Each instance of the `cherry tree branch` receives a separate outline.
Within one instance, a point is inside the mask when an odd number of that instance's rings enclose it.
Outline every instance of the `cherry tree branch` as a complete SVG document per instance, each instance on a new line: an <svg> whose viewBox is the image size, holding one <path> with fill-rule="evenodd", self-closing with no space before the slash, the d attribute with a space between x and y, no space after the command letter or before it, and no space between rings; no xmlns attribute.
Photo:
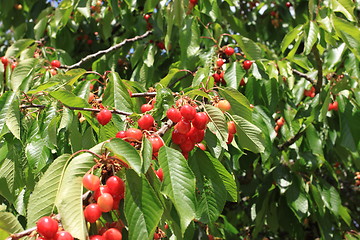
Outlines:
<svg viewBox="0 0 360 240"><path fill-rule="evenodd" d="M132 92L131 97L145 97L149 96L151 97L156 96L157 93L155 92L146 92L142 93L133 93Z"/></svg>
<svg viewBox="0 0 360 240"><path fill-rule="evenodd" d="M172 127L173 123L171 120L169 120L155 133L160 136L161 136L165 134L168 129Z"/></svg>
<svg viewBox="0 0 360 240"><path fill-rule="evenodd" d="M313 85L315 86L316 84L316 80L301 72L295 69L292 69L292 72L297 75L304 78L308 81Z"/></svg>
<svg viewBox="0 0 360 240"><path fill-rule="evenodd" d="M277 148L281 151L285 150L286 149L294 143L304 134L306 129L305 129L301 131L300 131L297 133L292 137L282 144L278 145Z"/></svg>
<svg viewBox="0 0 360 240"><path fill-rule="evenodd" d="M88 55L80 60L80 61L70 66L66 65L61 66L62 68L71 69L79 67L85 62L91 59L96 58L104 54L106 54L116 50L120 48L124 45L129 42L134 42L139 40L145 38L151 34L152 33L151 29L143 34L132 38L126 39L119 43L107 49L98 51L98 52Z"/></svg>

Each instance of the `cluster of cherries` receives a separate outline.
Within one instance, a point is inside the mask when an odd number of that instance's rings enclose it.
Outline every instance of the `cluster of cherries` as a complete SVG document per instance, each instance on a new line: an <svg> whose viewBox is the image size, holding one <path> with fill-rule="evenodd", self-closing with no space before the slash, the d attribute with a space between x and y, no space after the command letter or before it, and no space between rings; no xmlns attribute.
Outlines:
<svg viewBox="0 0 360 240"><path fill-rule="evenodd" d="M314 86L312 86L310 90L306 90L305 88L304 93L304 95L308 97L314 98L315 96L316 95Z"/></svg>
<svg viewBox="0 0 360 240"><path fill-rule="evenodd" d="M338 102L336 101L332 102L334 103L329 103L328 110L328 111L335 110L333 111L338 111Z"/></svg>
<svg viewBox="0 0 360 240"><path fill-rule="evenodd" d="M2 63L2 65L3 63L5 70L8 64L9 64L11 60L9 62L9 59L4 56L0 58ZM18 62L14 61L12 61L11 64L11 68L13 71L18 64Z"/></svg>
<svg viewBox="0 0 360 240"><path fill-rule="evenodd" d="M354 180L355 178L355 184L356 186L360 186L360 172L356 172L355 175Z"/></svg>
<svg viewBox="0 0 360 240"><path fill-rule="evenodd" d="M124 181L120 177L116 176L112 176L107 179L105 185L100 185L100 178L95 175L87 172L84 176L82 181L85 188L93 192L93 202L86 206L84 210L84 216L86 221L90 223L94 223L101 217L102 213L106 212L110 212L112 210L118 210L120 202L124 197ZM122 238L121 230L123 226L122 224L118 224L119 226L107 229L105 228L100 230L99 232L101 235L90 236L90 240L121 240Z"/></svg>
<svg viewBox="0 0 360 240"><path fill-rule="evenodd" d="M285 123L285 119L283 117L279 117L281 118L277 119L276 124L274 129L277 134L281 128Z"/></svg>
<svg viewBox="0 0 360 240"><path fill-rule="evenodd" d="M59 231L59 226L58 221L48 216L44 216L37 221L36 225L37 229L37 232L40 236L35 240L72 240L74 239L70 233L66 231Z"/></svg>

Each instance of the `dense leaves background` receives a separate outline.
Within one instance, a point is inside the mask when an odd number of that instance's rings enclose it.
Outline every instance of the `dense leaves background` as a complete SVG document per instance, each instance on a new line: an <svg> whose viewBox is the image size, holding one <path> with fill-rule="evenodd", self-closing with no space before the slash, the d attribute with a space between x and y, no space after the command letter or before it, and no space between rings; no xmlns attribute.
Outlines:
<svg viewBox="0 0 360 240"><path fill-rule="evenodd" d="M219 239L316 239L358 239L360 217L358 205L360 180L356 173L360 168L360 118L359 63L360 55L359 2L348 0L329 0L291 1L290 7L283 1L261 1L201 0L194 6L186 0L107 0L99 1L77 0L48 1L34 0L9 0L0 2L0 52L10 60L7 66L0 63L0 238L4 239L11 234L33 227L41 216L60 213L62 226L80 240L97 231L95 225L87 226L82 213L82 176L95 164L93 155L86 153L70 156L79 150L88 149L97 154L108 152L126 162L131 169L122 169L117 173L126 181L126 196L120 207L121 215L103 213L102 222L122 220L127 227L123 231L124 239L152 239L159 227L169 239L207 239L208 233ZM151 113L160 127L166 123L165 112L182 95L199 101L211 119L204 140L207 150L196 149L185 159L177 146L171 143L171 130L163 136L166 146L161 149L157 160L151 160L151 144L144 137L140 150L120 139L113 139L117 131L126 129L131 125L125 115L114 114L111 123L100 126L92 112L80 110L99 106L88 102L90 91L100 97L104 106L131 114L130 118L136 122L140 115L140 106L150 98L130 97L128 90L137 93L157 90L155 108ZM89 55L149 31L149 36L125 44L120 48L84 62L80 67L68 67ZM215 63L219 56L226 60L223 66L225 84L214 84L213 74L217 69ZM225 114L211 104L215 96L228 100L233 108ZM229 119L235 121L237 128L236 140L226 145L228 135L226 123ZM222 51L224 46L233 46L237 54L227 57ZM160 167L164 169L164 181L160 182L152 169ZM285 118L285 124L277 133L274 129L280 116ZM54 71L49 62L59 59L63 67ZM254 62L249 70L244 69L242 64L245 59ZM338 111L328 111L329 103L338 102ZM316 94L313 98L303 94L314 86ZM152 14L148 22L143 18L144 14ZM12 62L19 63L13 70ZM170 229L163 228L166 222Z"/></svg>

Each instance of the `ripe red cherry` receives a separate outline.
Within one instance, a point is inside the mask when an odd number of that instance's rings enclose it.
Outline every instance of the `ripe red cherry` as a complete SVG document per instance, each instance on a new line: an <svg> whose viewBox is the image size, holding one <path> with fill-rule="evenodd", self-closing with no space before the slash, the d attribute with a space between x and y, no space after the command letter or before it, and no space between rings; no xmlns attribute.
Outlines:
<svg viewBox="0 0 360 240"><path fill-rule="evenodd" d="M106 109L101 109L99 113L97 114L97 118L98 122L102 125L105 125L110 122L111 118L112 118L112 114L111 111L110 111Z"/></svg>
<svg viewBox="0 0 360 240"><path fill-rule="evenodd" d="M328 109L328 111L335 110L333 111L338 111L338 102L336 101L334 102L329 104Z"/></svg>
<svg viewBox="0 0 360 240"><path fill-rule="evenodd" d="M248 60L245 60L243 63L243 68L246 70L250 69L251 65L252 65L252 61Z"/></svg>
<svg viewBox="0 0 360 240"><path fill-rule="evenodd" d="M161 147L164 146L164 143L161 137L154 135L153 135L148 138L152 145L152 147L153 153L154 153L158 152Z"/></svg>
<svg viewBox="0 0 360 240"><path fill-rule="evenodd" d="M84 175L83 178L82 182L85 188L91 191L95 191L99 189L100 185L100 180L98 176L91 174L88 173Z"/></svg>
<svg viewBox="0 0 360 240"><path fill-rule="evenodd" d="M92 235L91 237L90 235L90 240L104 240L106 239L102 236L98 235Z"/></svg>
<svg viewBox="0 0 360 240"><path fill-rule="evenodd" d="M129 138L133 138L131 139L139 140L139 142L142 138L142 131L139 129L134 128L131 128L127 129L125 133L126 133L126 137Z"/></svg>
<svg viewBox="0 0 360 240"><path fill-rule="evenodd" d="M58 222L55 220L47 216L46 216L39 219L36 224L38 233L46 238L50 239L54 237L55 237L56 233L58 230Z"/></svg>
<svg viewBox="0 0 360 240"><path fill-rule="evenodd" d="M211 76L213 76L215 82L220 82L221 78L219 74L217 73L215 73Z"/></svg>
<svg viewBox="0 0 360 240"><path fill-rule="evenodd" d="M240 86L245 86L246 84L244 78L242 78L240 82Z"/></svg>
<svg viewBox="0 0 360 240"><path fill-rule="evenodd" d="M111 194L109 193L102 193L104 194L100 195L97 201L98 204L102 212L108 212L112 210L113 204L113 198Z"/></svg>
<svg viewBox="0 0 360 240"><path fill-rule="evenodd" d="M156 44L159 49L164 50L165 49L165 45L164 42L159 42Z"/></svg>
<svg viewBox="0 0 360 240"><path fill-rule="evenodd" d="M171 108L169 109L168 109L167 113L167 117L172 121L175 123L179 122L182 118L182 116L179 110L175 108Z"/></svg>
<svg viewBox="0 0 360 240"><path fill-rule="evenodd" d="M292 6L291 2L286 2L286 7L290 8Z"/></svg>
<svg viewBox="0 0 360 240"><path fill-rule="evenodd" d="M219 75L221 80L224 80L224 75L225 71L221 71L221 73Z"/></svg>
<svg viewBox="0 0 360 240"><path fill-rule="evenodd" d="M228 135L227 144L229 144L233 141L234 135L229 133Z"/></svg>
<svg viewBox="0 0 360 240"><path fill-rule="evenodd" d="M233 121L229 121L227 124L228 128L228 133L231 134L235 134L237 132L235 123Z"/></svg>
<svg viewBox="0 0 360 240"><path fill-rule="evenodd" d="M195 147L195 143L189 139L186 140L186 141L181 144L180 145L181 150L184 152L189 152Z"/></svg>
<svg viewBox="0 0 360 240"><path fill-rule="evenodd" d="M138 120L138 124L141 129L148 130L152 127L153 127L154 123L154 119L150 114L146 114L144 115Z"/></svg>
<svg viewBox="0 0 360 240"><path fill-rule="evenodd" d="M57 75L57 71L54 69L50 69L50 74L53 76Z"/></svg>
<svg viewBox="0 0 360 240"><path fill-rule="evenodd" d="M8 59L5 57L1 57L1 61L5 67L8 65Z"/></svg>
<svg viewBox="0 0 360 240"><path fill-rule="evenodd" d="M91 223L95 223L101 216L102 212L100 208L97 203L93 203L86 206L86 208L84 210L84 214L85 220Z"/></svg>
<svg viewBox="0 0 360 240"><path fill-rule="evenodd" d="M180 110L180 112L183 118L187 120L191 120L195 117L196 111L196 109L188 104L187 104L183 106L182 106Z"/></svg>
<svg viewBox="0 0 360 240"><path fill-rule="evenodd" d="M180 133L182 134L186 134L190 131L191 127L191 123L187 121L184 119L183 119L177 123L174 128Z"/></svg>
<svg viewBox="0 0 360 240"><path fill-rule="evenodd" d="M163 181L163 170L164 169L160 168L156 171L155 172L157 176L160 180L161 181Z"/></svg>
<svg viewBox="0 0 360 240"><path fill-rule="evenodd" d="M113 197L113 205L112 209L114 210L118 210L119 209L119 205L122 198L123 200L123 195L121 196L117 196Z"/></svg>
<svg viewBox="0 0 360 240"><path fill-rule="evenodd" d="M206 126L209 120L208 115L204 112L198 112L197 114L196 112L194 119L192 121L192 125L196 128L201 130L206 128Z"/></svg>
<svg viewBox="0 0 360 240"><path fill-rule="evenodd" d="M222 67L223 63L224 65L224 60L220 58L218 59L217 59L216 63L218 67Z"/></svg>
<svg viewBox="0 0 360 240"><path fill-rule="evenodd" d="M235 51L234 50L232 47L226 47L224 51L227 56L229 56L233 55Z"/></svg>
<svg viewBox="0 0 360 240"><path fill-rule="evenodd" d="M124 182L120 177L116 176L111 176L111 177L107 179L106 184L108 186L110 193L114 196L123 196L124 194Z"/></svg>
<svg viewBox="0 0 360 240"><path fill-rule="evenodd" d="M120 131L116 134L116 138L125 138L126 136L126 132L124 131Z"/></svg>
<svg viewBox="0 0 360 240"><path fill-rule="evenodd" d="M206 150L206 146L202 143L197 143L195 146L199 148L204 151Z"/></svg>
<svg viewBox="0 0 360 240"><path fill-rule="evenodd" d="M183 134L179 132L179 131L175 129L172 133L172 139L173 143L178 144L178 145L186 141L187 137L186 134Z"/></svg>
<svg viewBox="0 0 360 240"><path fill-rule="evenodd" d="M231 107L230 103L226 100L220 100L217 105L218 108L223 111L223 112L228 111L232 108Z"/></svg>
<svg viewBox="0 0 360 240"><path fill-rule="evenodd" d="M14 70L18 64L18 62L13 62L11 65L11 69Z"/></svg>
<svg viewBox="0 0 360 240"><path fill-rule="evenodd" d="M104 193L110 193L110 190L108 186L106 185L101 185L99 189L95 191L93 196L96 201L97 201L100 196Z"/></svg>
<svg viewBox="0 0 360 240"><path fill-rule="evenodd" d="M208 235L208 240L214 240L214 239L213 235L208 234L210 235Z"/></svg>
<svg viewBox="0 0 360 240"><path fill-rule="evenodd" d="M151 15L147 14L145 14L143 18L147 21L151 18Z"/></svg>
<svg viewBox="0 0 360 240"><path fill-rule="evenodd" d="M54 61L51 61L51 66L55 68L59 68L61 65L60 61L56 60L52 60Z"/></svg>
<svg viewBox="0 0 360 240"><path fill-rule="evenodd" d="M55 238L53 239L56 240L72 240L74 239L70 233L66 231L58 231L56 234Z"/></svg>
<svg viewBox="0 0 360 240"><path fill-rule="evenodd" d="M286 120L282 117L280 117L276 122L276 123L279 127L280 128L284 125L285 121Z"/></svg>
<svg viewBox="0 0 360 240"><path fill-rule="evenodd" d="M198 0L189 0L190 4L195 5L198 3Z"/></svg>
<svg viewBox="0 0 360 240"><path fill-rule="evenodd" d="M112 228L108 229L103 235L103 236L105 239L106 240L122 240L122 236L121 232L118 229Z"/></svg>
<svg viewBox="0 0 360 240"><path fill-rule="evenodd" d="M140 109L141 109L141 112L144 113L153 109L153 105L149 104L143 104Z"/></svg>
<svg viewBox="0 0 360 240"><path fill-rule="evenodd" d="M200 130L194 127L192 127L190 131L187 133L187 137L194 143L198 143L202 141L204 138L205 132L204 130Z"/></svg>

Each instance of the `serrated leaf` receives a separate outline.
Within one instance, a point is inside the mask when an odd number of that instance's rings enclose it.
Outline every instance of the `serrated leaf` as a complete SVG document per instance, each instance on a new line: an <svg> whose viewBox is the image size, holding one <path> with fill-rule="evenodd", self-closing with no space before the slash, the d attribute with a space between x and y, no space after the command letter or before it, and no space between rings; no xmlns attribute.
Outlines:
<svg viewBox="0 0 360 240"><path fill-rule="evenodd" d="M144 55L143 54L144 60L144 64L148 67L153 67L154 61L155 49L153 44L150 44L146 49Z"/></svg>
<svg viewBox="0 0 360 240"><path fill-rule="evenodd" d="M73 69L66 72L65 76L67 77L67 82L68 80L67 84L69 85L73 85L85 72L86 74L86 70L85 69L77 68L78 69Z"/></svg>
<svg viewBox="0 0 360 240"><path fill-rule="evenodd" d="M143 173L147 172L147 171L150 166L150 165L152 158L152 145L148 139L149 138L143 137L142 142L140 153L141 153L142 163L142 171Z"/></svg>
<svg viewBox="0 0 360 240"><path fill-rule="evenodd" d="M353 1L349 0L333 0L331 1L332 5L332 10L335 12L340 12L344 14L348 20L352 21L356 21L356 18L354 14L355 5Z"/></svg>
<svg viewBox="0 0 360 240"><path fill-rule="evenodd" d="M221 140L226 141L228 137L228 133L227 129L226 120L223 112L218 108L211 105L205 105L205 110L207 113L211 122L213 123L215 130L214 128L213 133L217 135L219 137L221 137Z"/></svg>
<svg viewBox="0 0 360 240"><path fill-rule="evenodd" d="M58 191L63 174L66 164L70 157L70 154L64 154L59 157L52 163L36 185L29 199L27 215L27 227L29 228L35 226L37 220L44 216L51 214L54 207L56 198L59 193Z"/></svg>
<svg viewBox="0 0 360 240"><path fill-rule="evenodd" d="M233 37L237 43L248 59L253 60L261 59L262 55L262 53L261 49L255 42L250 39L243 36L237 35L232 35L232 39Z"/></svg>
<svg viewBox="0 0 360 240"><path fill-rule="evenodd" d="M263 139L261 130L256 126L247 120L239 116L235 115L232 116L237 126L237 135L239 138L239 145L243 148L245 148L255 153L260 153L264 152L265 148L263 143Z"/></svg>
<svg viewBox="0 0 360 240"><path fill-rule="evenodd" d="M18 220L12 213L8 212L0 212L0 230L5 231L9 235L14 233L18 233L23 231L23 228Z"/></svg>
<svg viewBox="0 0 360 240"><path fill-rule="evenodd" d="M160 201L156 195L153 189L143 174L139 175L132 170L126 170L126 186L125 203L124 210L128 225L129 229L129 239L134 240L153 239L156 228L161 218L163 212L163 208Z"/></svg>
<svg viewBox="0 0 360 240"><path fill-rule="evenodd" d="M167 146L163 146L159 152L159 162L164 174L163 185L163 193L169 197L174 205L180 218L181 231L183 235L187 227L194 218L196 210L195 205L196 198L195 195L195 177L193 173L188 165L187 161L180 152Z"/></svg>
<svg viewBox="0 0 360 240"><path fill-rule="evenodd" d="M227 86L237 89L239 87L240 83L246 72L242 66L237 62L233 62L227 70L226 70L224 78L226 82Z"/></svg>
<svg viewBox="0 0 360 240"><path fill-rule="evenodd" d="M24 50L29 46L34 43L35 40L31 39L21 39L17 41L7 49L5 56L6 57L12 57L17 58L21 53Z"/></svg>
<svg viewBox="0 0 360 240"><path fill-rule="evenodd" d="M127 142L123 140L118 138L115 138L105 144L105 147L112 151L114 154L127 163L128 163L131 168L138 174L142 173L142 159L136 149Z"/></svg>
<svg viewBox="0 0 360 240"><path fill-rule="evenodd" d="M6 92L0 97L0 132L2 132L4 128L6 121L8 117L8 113L12 110L9 110L14 107L13 103L16 102L16 95L14 92L10 91Z"/></svg>
<svg viewBox="0 0 360 240"><path fill-rule="evenodd" d="M230 113L241 116L242 117L250 121L251 121L252 117L252 112L250 107L250 103L246 97L241 93L235 89L230 87L226 87L224 88L220 88L220 95L226 99L230 103L231 107Z"/></svg>
<svg viewBox="0 0 360 240"><path fill-rule="evenodd" d="M31 79L31 77L34 73L35 68L38 62L38 59L34 58L29 58L31 59L26 59L20 62L14 70L11 76L11 87L15 92L19 90L21 90L27 92L29 89L29 82Z"/></svg>
<svg viewBox="0 0 360 240"><path fill-rule="evenodd" d="M291 209L295 214L299 221L304 217L305 217L308 211L309 205L307 197L305 192L302 191L302 187L298 183L298 181L294 181L290 186L285 193L287 203Z"/></svg>
<svg viewBox="0 0 360 240"><path fill-rule="evenodd" d="M285 51L288 47L294 40L298 39L298 38L302 33L303 25L299 25L293 29L286 34L282 41L281 46L281 50L284 54Z"/></svg>
<svg viewBox="0 0 360 240"><path fill-rule="evenodd" d="M313 47L317 40L319 33L319 29L315 22L311 21L310 21L309 25L309 29L307 33L307 37L305 42L304 53L306 55L308 55L311 51Z"/></svg>
<svg viewBox="0 0 360 240"><path fill-rule="evenodd" d="M165 77L160 80L159 84L160 84L166 87L168 86L172 79L179 71L179 69L175 68L171 68L173 69L170 69L168 73Z"/></svg>
<svg viewBox="0 0 360 240"><path fill-rule="evenodd" d="M20 139L20 115L19 102L17 98L15 98L11 105L12 106L9 106L6 117L6 124L8 128L11 132L16 138Z"/></svg>
<svg viewBox="0 0 360 240"><path fill-rule="evenodd" d="M81 98L77 96L71 92L63 90L58 90L60 91L51 92L50 95L61 102L67 106L72 107L79 107L88 108L90 107L90 103L89 105L88 102Z"/></svg>

